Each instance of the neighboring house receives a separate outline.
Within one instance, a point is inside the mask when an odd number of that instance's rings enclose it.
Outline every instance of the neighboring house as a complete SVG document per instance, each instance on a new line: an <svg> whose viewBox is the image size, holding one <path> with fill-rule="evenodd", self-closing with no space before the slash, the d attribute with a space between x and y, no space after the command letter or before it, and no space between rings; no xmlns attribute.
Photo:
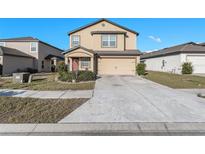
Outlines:
<svg viewBox="0 0 205 154"><path fill-rule="evenodd" d="M18 37L20 38L0 39L0 58L1 64L3 67L2 71L0 73L4 75L9 74L10 74L17 71L18 70L25 70L28 68L35 69L39 72L49 72L53 70L58 60L64 60L63 53L62 55L62 50L40 40L32 37Z"/></svg>
<svg viewBox="0 0 205 154"><path fill-rule="evenodd" d="M144 62L146 65L146 69L149 70L156 71L169 72L174 73L181 74L182 66L183 62L191 62L193 66L193 73L205 73L205 46L201 45L202 44L197 44L193 42L189 42L189 43L182 44L180 45L174 46L149 53L144 53L146 54L141 55L141 62Z"/></svg>
<svg viewBox="0 0 205 154"><path fill-rule="evenodd" d="M205 46L205 43L200 43L199 45Z"/></svg>
<svg viewBox="0 0 205 154"><path fill-rule="evenodd" d="M70 71L83 70L89 70L95 72L99 75L135 75L136 64L140 62L140 52L137 48L137 41L138 33L125 27L121 26L106 19L100 19L100 20L72 31L69 33L70 41L70 49L64 52L65 58L65 63L70 66Z"/></svg>

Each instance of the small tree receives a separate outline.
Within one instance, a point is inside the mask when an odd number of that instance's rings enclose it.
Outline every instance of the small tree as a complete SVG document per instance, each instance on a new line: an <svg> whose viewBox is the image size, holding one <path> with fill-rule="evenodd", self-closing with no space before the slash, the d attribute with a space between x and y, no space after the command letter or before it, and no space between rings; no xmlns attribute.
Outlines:
<svg viewBox="0 0 205 154"><path fill-rule="evenodd" d="M136 68L137 74L140 75L145 75L145 72L146 64L142 63L139 63Z"/></svg>
<svg viewBox="0 0 205 154"><path fill-rule="evenodd" d="M182 74L192 74L193 72L193 68L192 63L188 62L186 62L182 64Z"/></svg>

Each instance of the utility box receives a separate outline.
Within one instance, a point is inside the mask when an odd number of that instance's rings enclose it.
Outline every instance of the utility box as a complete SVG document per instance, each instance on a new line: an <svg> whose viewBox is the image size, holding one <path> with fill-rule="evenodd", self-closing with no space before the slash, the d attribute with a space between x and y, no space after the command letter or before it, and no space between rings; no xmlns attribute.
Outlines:
<svg viewBox="0 0 205 154"><path fill-rule="evenodd" d="M30 74L31 73L25 72L21 72L23 73L13 73L13 82L16 83L24 83L28 82Z"/></svg>

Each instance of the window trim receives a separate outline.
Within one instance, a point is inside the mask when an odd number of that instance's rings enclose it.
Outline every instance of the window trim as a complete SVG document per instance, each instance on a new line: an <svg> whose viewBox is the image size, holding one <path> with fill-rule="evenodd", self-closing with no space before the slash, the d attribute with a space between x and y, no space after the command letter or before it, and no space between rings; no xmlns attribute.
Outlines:
<svg viewBox="0 0 205 154"><path fill-rule="evenodd" d="M117 35L115 34L105 34L101 35L101 48L117 48ZM109 39L108 44L109 46L103 46L103 36L109 36L109 38L108 41ZM116 40L115 46L110 46L110 44L111 43L109 43L111 39L110 40L110 36L115 36Z"/></svg>
<svg viewBox="0 0 205 154"><path fill-rule="evenodd" d="M5 47L6 46L6 42L0 42L1 43L3 43L3 45L1 46Z"/></svg>
<svg viewBox="0 0 205 154"><path fill-rule="evenodd" d="M38 42L30 42L30 52L33 52L34 53L38 51ZM32 43L35 43L36 45L36 51L32 51L31 49L32 47Z"/></svg>
<svg viewBox="0 0 205 154"><path fill-rule="evenodd" d="M82 69L86 69L86 68L90 69L91 67L91 57L83 57L81 58L80 59L80 68ZM84 58L88 58L89 59L88 63L89 61L89 66L88 67L82 66L82 62L83 60L82 59Z"/></svg>
<svg viewBox="0 0 205 154"><path fill-rule="evenodd" d="M76 46L79 46L81 41L80 35L72 35L71 38L71 45L72 49L73 47L77 47L73 45L73 38L74 36L78 36L79 38L79 44Z"/></svg>

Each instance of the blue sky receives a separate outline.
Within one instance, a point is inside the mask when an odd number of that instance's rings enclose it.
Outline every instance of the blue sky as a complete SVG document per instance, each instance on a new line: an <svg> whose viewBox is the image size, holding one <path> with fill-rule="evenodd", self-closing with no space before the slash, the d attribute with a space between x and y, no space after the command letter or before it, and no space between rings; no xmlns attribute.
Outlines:
<svg viewBox="0 0 205 154"><path fill-rule="evenodd" d="M138 48L142 51L146 51L164 48L174 45L191 41L198 42L205 42L205 19L183 19L161 18L114 18L109 20L116 22L121 25L125 26L136 31L140 33L138 40ZM0 18L0 38L7 38L27 36L32 36L58 47L64 49L68 49L68 37L67 33L72 30L89 23L98 20L93 18L59 18L61 19L45 18L40 19L32 18L26 18L4 19Z"/></svg>

